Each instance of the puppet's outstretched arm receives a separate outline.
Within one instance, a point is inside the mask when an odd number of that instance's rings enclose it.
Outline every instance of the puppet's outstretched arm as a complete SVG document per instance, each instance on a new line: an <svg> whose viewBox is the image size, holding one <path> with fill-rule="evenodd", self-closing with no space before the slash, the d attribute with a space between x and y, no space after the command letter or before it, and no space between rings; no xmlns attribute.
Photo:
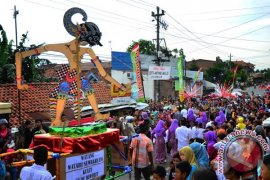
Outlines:
<svg viewBox="0 0 270 180"><path fill-rule="evenodd" d="M87 52L91 58L93 63L94 63L98 70L101 76L103 77L110 82L114 84L119 88L124 91L126 91L126 87L122 84L121 84L118 82L107 73L104 69L101 63L100 62L99 58L97 57L92 49L88 48L87 51Z"/></svg>
<svg viewBox="0 0 270 180"><path fill-rule="evenodd" d="M21 52L16 52L15 56L16 68L16 78L17 86L19 90L26 90L28 89L28 85L24 84L22 84L22 64L23 58L28 57L34 55L40 54L44 52L49 51L64 52L63 45L61 44L50 44L52 45L47 45L38 47L34 49L29 50Z"/></svg>

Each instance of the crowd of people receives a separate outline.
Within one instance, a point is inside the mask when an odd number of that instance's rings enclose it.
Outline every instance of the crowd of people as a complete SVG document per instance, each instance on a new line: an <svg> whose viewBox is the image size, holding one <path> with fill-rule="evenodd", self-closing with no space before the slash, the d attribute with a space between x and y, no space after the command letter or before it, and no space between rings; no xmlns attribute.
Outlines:
<svg viewBox="0 0 270 180"><path fill-rule="evenodd" d="M42 120L38 119L37 119L34 124L32 121L28 120L24 122L21 127L17 128L10 128L7 119L3 118L1 119L0 120L0 154L2 153L6 153L13 152L18 149L26 149L30 148L33 141L33 138L35 134L43 134L48 133L48 129L49 130L47 126L43 125ZM0 160L0 179L4 177L6 177L6 179L17 180L19 176L19 172L17 168L12 166L12 162L17 161L23 160L23 157L18 156L14 155L9 155L11 156L6 156Z"/></svg>
<svg viewBox="0 0 270 180"><path fill-rule="evenodd" d="M187 100L183 105L177 101L163 101L159 102L149 101L149 105L148 109L138 110L131 114L122 117L116 116L111 118L109 122L109 127L118 128L123 136L131 136L137 133L140 136L132 139L130 147L135 174L135 180L140 179L142 174L145 179L150 179L151 174L151 170L154 170L154 180L156 176L163 177L164 173L155 173L164 171L155 169L162 169L167 160L171 161L171 168L169 172L166 172L165 178L170 180L189 179L213 179L261 179L266 180L270 179L270 171L269 150L263 153L265 156L262 162L258 161L252 170L240 172L230 164L226 164L224 173L218 173L218 151L222 141L229 134L237 130L250 130L255 132L263 138L268 145L270 145L270 105L266 96L263 97L252 94L235 98L215 99L199 99L195 98ZM241 163L241 160L236 159L234 163ZM231 153L236 150L230 148Z"/></svg>
<svg viewBox="0 0 270 180"><path fill-rule="evenodd" d="M264 156L248 171L239 171L230 164L225 164L224 173L218 173L218 151L221 145L222 140L229 134L237 130L250 130L261 136L268 145L270 145L270 104L267 96L256 96L252 93L251 96L246 95L235 98L221 98L217 99L211 98L205 98L201 99L197 98L187 99L185 103L181 103L173 100L151 101L147 102L150 107L128 114L110 117L106 122L109 128L119 128L121 136L126 136L131 137L137 134L140 135L131 139L130 144L126 144L132 158L130 163L133 166L135 179L139 179L143 176L145 180L152 178L157 180L162 179L176 180L219 179L219 180L228 179L234 180L239 179L255 179L270 180L270 159L269 150L264 152ZM19 136L14 136L9 127L6 119L0 119L0 148L1 153L14 151L18 148L30 148L34 135L48 132L48 128L42 124L42 120L36 120L35 125L30 121L26 121L18 132ZM14 157L3 158L0 165L4 164L11 179L18 179L18 170L10 165ZM45 160L42 160L32 168L40 168ZM170 170L166 169L167 160L170 165ZM236 159L234 163L241 162ZM28 168L23 172L27 174Z"/></svg>

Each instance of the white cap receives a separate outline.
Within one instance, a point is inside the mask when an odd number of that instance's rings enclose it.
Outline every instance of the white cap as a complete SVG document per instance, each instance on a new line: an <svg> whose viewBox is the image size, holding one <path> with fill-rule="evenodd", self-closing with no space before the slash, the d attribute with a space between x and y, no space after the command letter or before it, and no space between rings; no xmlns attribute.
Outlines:
<svg viewBox="0 0 270 180"><path fill-rule="evenodd" d="M263 121L262 125L265 127L270 127L270 117L268 118L267 119Z"/></svg>

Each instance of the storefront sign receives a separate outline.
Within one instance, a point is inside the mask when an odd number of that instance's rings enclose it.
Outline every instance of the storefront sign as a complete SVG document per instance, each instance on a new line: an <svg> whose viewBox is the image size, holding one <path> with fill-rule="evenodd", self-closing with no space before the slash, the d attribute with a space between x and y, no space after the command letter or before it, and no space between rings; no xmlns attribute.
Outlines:
<svg viewBox="0 0 270 180"><path fill-rule="evenodd" d="M151 80L168 80L170 79L170 75L171 67L169 66L150 66L148 72L148 79Z"/></svg>

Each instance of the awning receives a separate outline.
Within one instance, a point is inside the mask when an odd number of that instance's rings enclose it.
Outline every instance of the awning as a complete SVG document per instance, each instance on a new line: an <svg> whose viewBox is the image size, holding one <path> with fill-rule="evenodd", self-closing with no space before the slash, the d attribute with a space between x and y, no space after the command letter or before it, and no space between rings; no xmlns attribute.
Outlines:
<svg viewBox="0 0 270 180"><path fill-rule="evenodd" d="M203 84L206 89L212 89L216 88L216 84L214 84L214 83L207 81L205 79Z"/></svg>
<svg viewBox="0 0 270 180"><path fill-rule="evenodd" d="M0 102L0 114L7 114L11 113L11 103L4 103Z"/></svg>
<svg viewBox="0 0 270 180"><path fill-rule="evenodd" d="M114 110L118 110L126 108L131 108L135 109L136 107L136 103L132 104L122 104L118 105L112 104L106 104L98 105L99 111L102 113L106 113ZM91 106L86 106L82 108L82 115L81 113L82 117L83 117L93 114L94 112Z"/></svg>

